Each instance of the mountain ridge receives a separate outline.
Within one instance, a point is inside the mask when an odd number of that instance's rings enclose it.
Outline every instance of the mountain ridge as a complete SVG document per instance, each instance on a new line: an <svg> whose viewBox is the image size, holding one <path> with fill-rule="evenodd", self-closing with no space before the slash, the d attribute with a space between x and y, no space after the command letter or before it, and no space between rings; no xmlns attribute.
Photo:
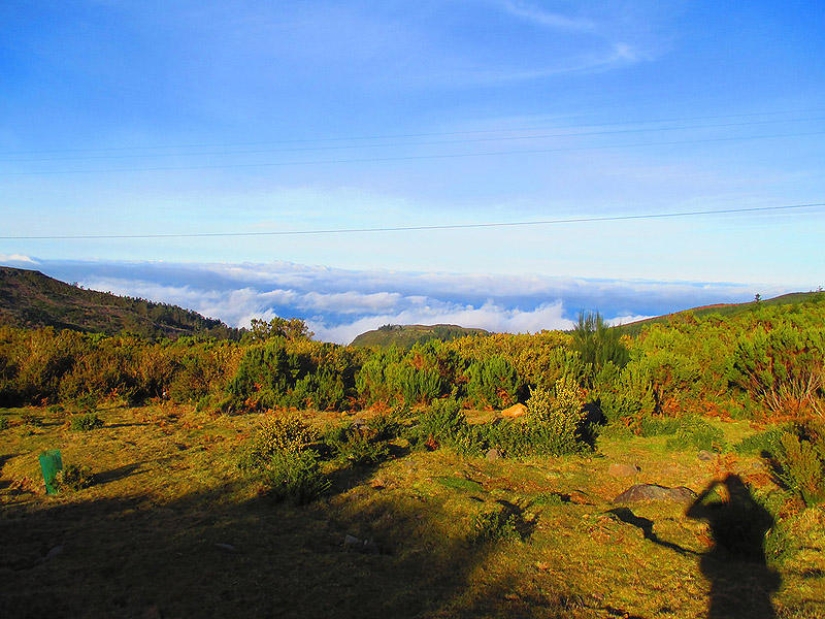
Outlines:
<svg viewBox="0 0 825 619"><path fill-rule="evenodd" d="M127 331L151 338L165 337L174 338L187 335L206 334L221 338L236 338L240 331L229 327L220 320L204 317L196 312L172 305L86 289L50 277L37 270L0 266L0 324L23 328L49 327L109 335Z"/></svg>

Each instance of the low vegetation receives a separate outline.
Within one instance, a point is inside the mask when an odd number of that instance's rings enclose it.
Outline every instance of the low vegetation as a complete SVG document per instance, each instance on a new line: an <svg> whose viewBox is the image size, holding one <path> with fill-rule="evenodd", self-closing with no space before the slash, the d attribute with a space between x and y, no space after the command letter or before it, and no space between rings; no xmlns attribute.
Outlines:
<svg viewBox="0 0 825 619"><path fill-rule="evenodd" d="M36 616L533 617L825 617L825 296L812 294L788 306L759 302L735 314L683 314L627 334L607 327L597 314L582 316L575 331L521 335L479 334L396 347L344 347L314 341L301 320L259 322L237 340L201 335L162 339L125 332L109 335L45 328L0 327L0 617ZM63 466L54 482L58 494L46 495L38 454L59 448ZM647 490L647 499L626 498Z"/></svg>

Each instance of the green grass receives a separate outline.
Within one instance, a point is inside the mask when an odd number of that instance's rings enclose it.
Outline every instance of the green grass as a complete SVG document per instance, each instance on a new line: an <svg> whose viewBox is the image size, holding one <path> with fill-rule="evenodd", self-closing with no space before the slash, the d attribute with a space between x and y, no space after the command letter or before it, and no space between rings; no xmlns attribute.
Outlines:
<svg viewBox="0 0 825 619"><path fill-rule="evenodd" d="M488 460L461 456L451 449L397 451L387 460L365 467L336 457L320 464L331 485L326 495L304 506L275 500L267 494L266 480L237 467L260 427L260 415L216 416L170 406L139 408L102 408L97 412L105 425L92 432L71 432L62 414L38 409L3 411L8 423L0 438L0 617L371 617L430 618L465 617L590 618L621 617L705 617L712 596L746 600L727 614L734 619L755 616L746 604L774 577L763 567L725 560L713 550L707 523L685 516L685 505L641 504L619 508L610 501L634 482L689 487L699 493L723 473L735 472L748 482L759 500L776 511L777 521L769 536L770 564L780 585L771 600L780 618L825 617L825 512L822 507L804 509L776 485L757 454L724 453L709 461L698 460L695 449L667 450L667 437L602 439L595 455ZM61 449L64 463L91 472L93 485L47 497L36 457L46 449ZM632 479L610 476L609 465L618 462L636 465L641 471ZM742 425L723 426L728 444L740 443L745 434ZM330 420L303 412L304 421L320 430ZM42 425L25 424L25 414L39 418Z"/></svg>

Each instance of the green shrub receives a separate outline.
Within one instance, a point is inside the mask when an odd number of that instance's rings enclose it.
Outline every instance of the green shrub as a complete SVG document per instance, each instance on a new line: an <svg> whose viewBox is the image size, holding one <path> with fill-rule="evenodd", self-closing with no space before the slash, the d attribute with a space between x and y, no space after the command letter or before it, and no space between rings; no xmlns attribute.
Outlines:
<svg viewBox="0 0 825 619"><path fill-rule="evenodd" d="M30 427L43 427L43 422L42 418L38 416L31 413L25 413L20 417L23 424Z"/></svg>
<svg viewBox="0 0 825 619"><path fill-rule="evenodd" d="M87 413L73 416L70 422L70 429L73 431L89 431L103 427L105 422L94 412Z"/></svg>
<svg viewBox="0 0 825 619"><path fill-rule="evenodd" d="M246 468L260 469L266 467L274 455L281 453L296 453L301 451L314 440L314 434L306 423L297 417L268 417L262 422L250 448L242 460L242 466Z"/></svg>
<svg viewBox="0 0 825 619"><path fill-rule="evenodd" d="M488 406L493 408L500 409L510 405L516 401L516 395L520 385L520 381L516 370L506 358L498 355L494 355L486 359L473 362L467 370L468 381L467 386L467 394L469 398L476 406L483 407Z"/></svg>
<svg viewBox="0 0 825 619"><path fill-rule="evenodd" d="M645 437L664 436L670 436L678 433L682 426L680 419L654 416L646 416L641 417L639 423L640 435Z"/></svg>
<svg viewBox="0 0 825 619"><path fill-rule="evenodd" d="M774 458L780 453L781 447L781 438L787 430L782 427L775 427L757 433L742 440L734 446L734 450L738 453L746 455L761 455Z"/></svg>
<svg viewBox="0 0 825 619"><path fill-rule="evenodd" d="M488 511L483 511L475 515L472 520L470 538L473 543L492 542L509 539L518 539L520 536L518 531L516 514L502 506L496 506L496 508Z"/></svg>
<svg viewBox="0 0 825 619"><path fill-rule="evenodd" d="M668 440L666 444L668 449L677 450L687 450L692 449L721 452L724 448L724 434L722 430L713 426L699 417L692 416L679 419L679 427L674 437Z"/></svg>
<svg viewBox="0 0 825 619"><path fill-rule="evenodd" d="M57 473L55 484L59 490L70 490L77 491L91 486L94 482L94 477L89 467L80 465L70 464L64 466L62 470Z"/></svg>
<svg viewBox="0 0 825 619"><path fill-rule="evenodd" d="M431 437L444 444L452 445L459 441L463 435L467 435L468 427L466 417L461 409L461 405L453 398L434 400L429 408L420 416L418 427L420 436L424 439Z"/></svg>
<svg viewBox="0 0 825 619"><path fill-rule="evenodd" d="M324 438L324 442L337 457L356 465L371 465L379 463L389 458L389 448L383 436L378 430L366 425L353 425L348 427L339 427L327 432Z"/></svg>
<svg viewBox="0 0 825 619"><path fill-rule="evenodd" d="M1 415L0 420L0 431L7 429L9 427L9 423L7 417Z"/></svg>
<svg viewBox="0 0 825 619"><path fill-rule="evenodd" d="M285 500L297 505L307 504L327 492L331 485L330 480L320 471L318 454L313 450L307 449L302 451L279 450L273 453L263 471L263 480L268 489L271 496L277 500Z"/></svg>
<svg viewBox="0 0 825 619"><path fill-rule="evenodd" d="M780 439L781 448L777 454L778 476L788 489L798 494L808 506L813 506L825 501L825 455L816 443L805 436L800 437L795 433L785 432Z"/></svg>
<svg viewBox="0 0 825 619"><path fill-rule="evenodd" d="M552 392L541 388L531 389L531 395L527 402L526 431L529 446L537 454L562 455L580 452L584 446L581 437L583 417L582 407L583 403L576 384L572 379L564 378L557 381Z"/></svg>

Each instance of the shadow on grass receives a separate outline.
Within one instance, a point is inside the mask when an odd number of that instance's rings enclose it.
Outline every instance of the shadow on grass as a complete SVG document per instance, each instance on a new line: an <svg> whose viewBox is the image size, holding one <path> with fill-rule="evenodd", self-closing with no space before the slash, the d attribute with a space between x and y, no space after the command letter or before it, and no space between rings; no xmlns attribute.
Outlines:
<svg viewBox="0 0 825 619"><path fill-rule="evenodd" d="M708 521L715 544L712 550L701 557L700 566L703 573L711 582L711 595L708 619L735 618L750 619L773 619L777 616L770 598L772 593L779 589L781 582L779 575L767 566L764 551L764 541L766 533L774 524L774 519L767 510L756 502L748 488L737 475L729 475L722 481L714 482L707 487L687 511L687 517Z"/></svg>
<svg viewBox="0 0 825 619"><path fill-rule="evenodd" d="M507 599L506 594L519 584L509 574L467 593L473 572L490 560L497 542L470 543L463 528L455 526L456 515L437 500L366 483L375 470L370 467L353 467L341 470L334 480L332 495L302 507L274 502L266 496L253 497L248 482L239 479L205 492L196 492L168 501L149 495L115 498L95 498L94 488L52 499L41 496L4 508L0 522L0 617L254 617L319 618L374 617L566 617L565 604L575 604L575 597L551 594L533 599ZM132 464L98 475L108 482L132 474L141 464ZM370 542L362 545L349 544L349 537Z"/></svg>
<svg viewBox="0 0 825 619"><path fill-rule="evenodd" d="M646 518L640 517L634 514L633 511L625 507L611 509L607 512L615 516L624 523L629 524L639 529L643 532L644 538L659 545L675 551L681 554L697 554L674 543L665 541L658 537L654 531L654 522Z"/></svg>

